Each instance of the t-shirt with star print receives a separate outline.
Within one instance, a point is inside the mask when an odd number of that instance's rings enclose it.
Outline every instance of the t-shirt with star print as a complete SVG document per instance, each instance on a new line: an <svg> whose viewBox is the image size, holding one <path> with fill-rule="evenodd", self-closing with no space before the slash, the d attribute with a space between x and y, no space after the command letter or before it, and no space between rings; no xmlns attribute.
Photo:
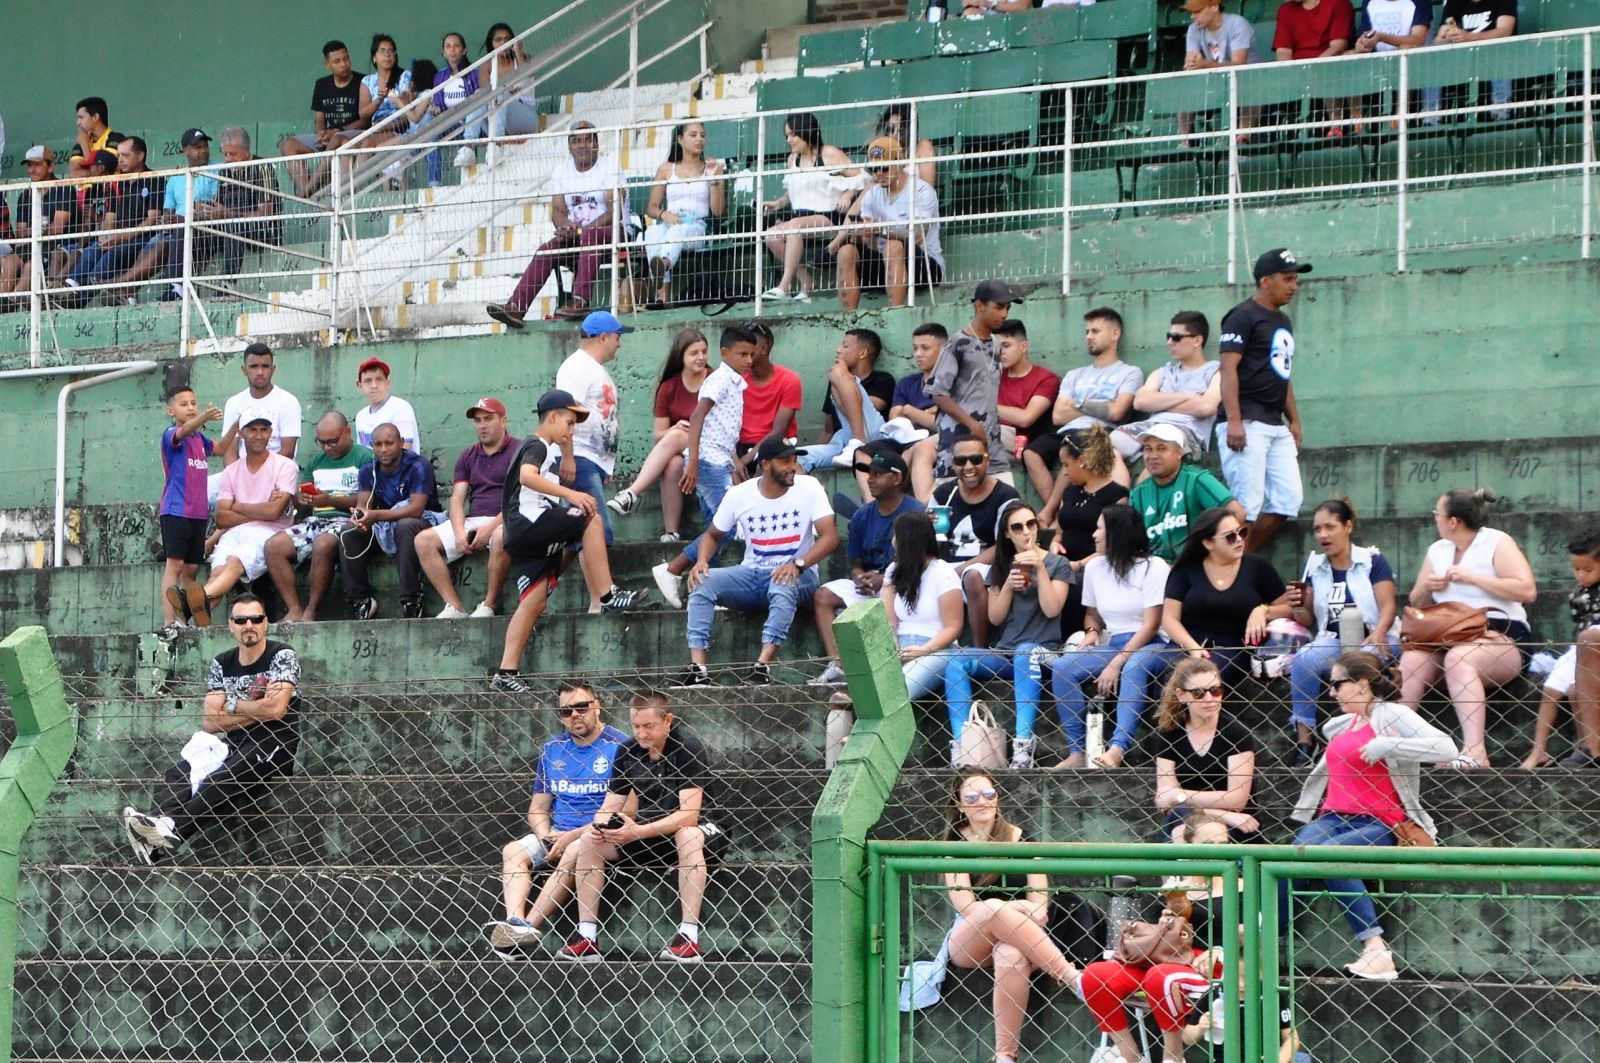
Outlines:
<svg viewBox="0 0 1600 1063"><path fill-rule="evenodd" d="M769 571L792 562L810 549L813 543L815 521L834 515L827 492L815 478L797 474L793 486L776 498L769 498L761 492L762 477L752 478L728 489L712 520L713 525L725 535L735 532L746 544L742 565Z"/></svg>

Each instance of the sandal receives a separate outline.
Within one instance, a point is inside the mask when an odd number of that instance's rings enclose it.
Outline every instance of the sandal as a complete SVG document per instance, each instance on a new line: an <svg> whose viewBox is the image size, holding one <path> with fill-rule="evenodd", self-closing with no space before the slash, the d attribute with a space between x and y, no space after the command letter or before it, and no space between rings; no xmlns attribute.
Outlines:
<svg viewBox="0 0 1600 1063"><path fill-rule="evenodd" d="M1095 758L1095 764L1099 767L1105 769L1114 769L1122 766L1126 753L1121 747L1113 745L1108 747L1103 754Z"/></svg>

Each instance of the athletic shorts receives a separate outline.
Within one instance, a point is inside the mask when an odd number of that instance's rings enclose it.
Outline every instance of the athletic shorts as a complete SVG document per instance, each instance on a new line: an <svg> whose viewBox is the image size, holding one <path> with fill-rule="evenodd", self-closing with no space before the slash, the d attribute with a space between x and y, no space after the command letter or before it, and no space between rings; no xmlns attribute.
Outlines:
<svg viewBox="0 0 1600 1063"><path fill-rule="evenodd" d="M619 846L618 862L638 866L654 866L675 867L677 863L677 847L673 836L667 835L641 839ZM700 826L705 836L704 849L707 864L720 863L729 846L729 835L717 822L701 821Z"/></svg>
<svg viewBox="0 0 1600 1063"><path fill-rule="evenodd" d="M200 564L204 559L204 545L206 537L207 520L162 514L160 518L163 558L170 560L179 560L187 564Z"/></svg>
<svg viewBox="0 0 1600 1063"><path fill-rule="evenodd" d="M456 538L453 525L447 519L434 527L442 547L447 565L453 563L463 556L463 552ZM495 517L465 517L464 530L469 533L493 522ZM488 544L484 543L479 549L486 549Z"/></svg>
<svg viewBox="0 0 1600 1063"><path fill-rule="evenodd" d="M506 535L504 545L511 562L510 574L520 602L533 592L539 582L546 581L552 589L560 569L562 553L580 542L591 517L576 507L548 508L520 535Z"/></svg>
<svg viewBox="0 0 1600 1063"><path fill-rule="evenodd" d="M245 580L251 582L262 577L267 572L264 551L265 543L281 529L253 524L244 524L227 529L220 538L213 552L211 564L214 571L222 567L229 558L237 558L243 566Z"/></svg>

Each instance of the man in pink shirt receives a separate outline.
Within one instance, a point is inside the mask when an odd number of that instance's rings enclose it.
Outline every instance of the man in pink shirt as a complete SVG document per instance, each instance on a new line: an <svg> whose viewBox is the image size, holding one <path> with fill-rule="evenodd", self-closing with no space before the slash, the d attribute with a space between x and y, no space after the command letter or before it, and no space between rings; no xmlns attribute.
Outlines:
<svg viewBox="0 0 1600 1063"><path fill-rule="evenodd" d="M221 476L214 521L223 532L212 553L210 578L203 587L194 582L187 583L182 593L174 586L167 591L173 605L199 627L210 626L212 606L241 580L253 581L266 574L265 544L273 535L290 527L299 471L293 460L267 450L274 426L272 411L253 405L242 412L240 419L245 458L228 466Z"/></svg>

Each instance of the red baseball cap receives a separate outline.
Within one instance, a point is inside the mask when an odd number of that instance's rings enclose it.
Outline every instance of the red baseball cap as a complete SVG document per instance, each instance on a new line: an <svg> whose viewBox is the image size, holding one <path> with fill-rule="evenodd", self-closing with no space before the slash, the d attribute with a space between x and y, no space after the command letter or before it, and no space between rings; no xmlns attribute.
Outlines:
<svg viewBox="0 0 1600 1063"><path fill-rule="evenodd" d="M370 369L380 369L386 377L391 376L391 371L389 365L378 357L370 357L361 363L358 369L357 381L359 382L361 376Z"/></svg>
<svg viewBox="0 0 1600 1063"><path fill-rule="evenodd" d="M470 418L477 412L486 412L503 417L507 415L507 409L501 400L493 397L485 396L478 401L466 411L466 416Z"/></svg>

